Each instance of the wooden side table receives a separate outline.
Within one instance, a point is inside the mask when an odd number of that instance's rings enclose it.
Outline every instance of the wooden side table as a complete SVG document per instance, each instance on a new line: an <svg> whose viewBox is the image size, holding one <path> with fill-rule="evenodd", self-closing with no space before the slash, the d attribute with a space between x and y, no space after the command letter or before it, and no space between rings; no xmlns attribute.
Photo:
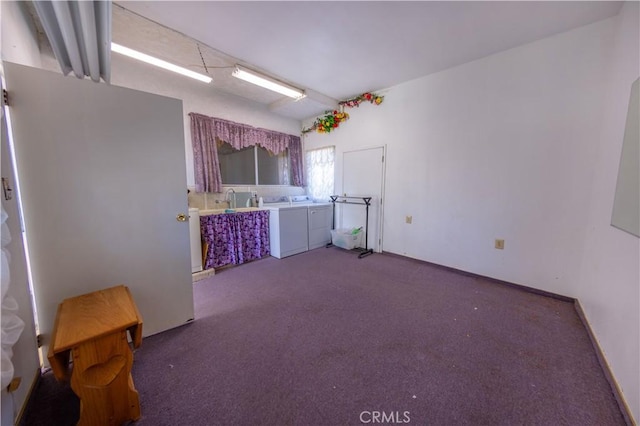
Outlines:
<svg viewBox="0 0 640 426"><path fill-rule="evenodd" d="M136 420L140 418L139 397L130 374L133 361L133 354L127 340L128 330L134 347L139 347L142 339L142 319L127 287L122 285L67 299L59 305L48 357L55 377L60 381L69 380L68 370L70 355L73 359L73 370L71 374L71 387L80 400L80 419L77 425L120 425L127 420Z"/></svg>

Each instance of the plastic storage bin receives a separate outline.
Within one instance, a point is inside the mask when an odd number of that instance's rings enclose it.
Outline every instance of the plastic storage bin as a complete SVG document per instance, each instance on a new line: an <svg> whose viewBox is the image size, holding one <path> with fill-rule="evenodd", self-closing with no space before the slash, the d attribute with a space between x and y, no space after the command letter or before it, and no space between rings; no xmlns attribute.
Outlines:
<svg viewBox="0 0 640 426"><path fill-rule="evenodd" d="M353 233L353 229L340 229L336 230L331 230L332 244L339 247L350 250L357 247L361 247L362 234L363 234L362 230L359 230L355 233Z"/></svg>

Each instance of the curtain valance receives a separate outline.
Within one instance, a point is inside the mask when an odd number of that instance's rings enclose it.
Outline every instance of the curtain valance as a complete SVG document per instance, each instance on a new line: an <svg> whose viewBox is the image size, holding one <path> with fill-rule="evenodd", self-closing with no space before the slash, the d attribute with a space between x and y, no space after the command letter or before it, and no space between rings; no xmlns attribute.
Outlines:
<svg viewBox="0 0 640 426"><path fill-rule="evenodd" d="M302 145L300 137L270 130L258 128L244 124L191 112L189 115L191 119L191 132L194 155L194 163L196 186L196 192L221 192L221 179L216 144L216 139L226 142L237 150L256 145L261 146L276 155L288 149L291 162L293 184L297 186L303 186L302 155Z"/></svg>

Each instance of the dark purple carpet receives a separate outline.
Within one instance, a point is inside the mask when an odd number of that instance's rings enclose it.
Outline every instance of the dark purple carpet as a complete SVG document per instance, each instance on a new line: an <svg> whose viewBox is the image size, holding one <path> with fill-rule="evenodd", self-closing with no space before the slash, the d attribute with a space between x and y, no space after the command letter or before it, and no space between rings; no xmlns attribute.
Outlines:
<svg viewBox="0 0 640 426"><path fill-rule="evenodd" d="M361 259L336 247L319 249L281 260L269 258L222 271L212 277L194 284L196 322L145 339L135 354L133 377L141 398L142 416L137 425L355 425L385 420L384 424L447 425L624 425L623 418L572 303L540 295L397 256L375 254ZM77 411L77 402L49 377L45 377L25 416L25 425L71 424L78 419L59 407L60 399Z"/></svg>

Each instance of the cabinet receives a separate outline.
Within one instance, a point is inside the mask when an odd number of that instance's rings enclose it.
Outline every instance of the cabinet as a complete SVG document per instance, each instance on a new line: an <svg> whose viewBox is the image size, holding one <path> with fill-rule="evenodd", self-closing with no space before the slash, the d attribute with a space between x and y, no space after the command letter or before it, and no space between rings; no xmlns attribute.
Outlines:
<svg viewBox="0 0 640 426"><path fill-rule="evenodd" d="M192 273L198 272L202 271L202 260L203 256L202 254L201 237L200 222L199 209L195 208L189 208L189 223L190 245Z"/></svg>
<svg viewBox="0 0 640 426"><path fill-rule="evenodd" d="M308 206L308 249L311 250L317 248L322 247L331 242L332 218L333 214L331 205L327 204L328 205Z"/></svg>
<svg viewBox="0 0 640 426"><path fill-rule="evenodd" d="M270 250L272 257L281 258L304 252L308 250L308 210L306 206L295 206L293 207L269 208L270 212L269 219L270 241Z"/></svg>

